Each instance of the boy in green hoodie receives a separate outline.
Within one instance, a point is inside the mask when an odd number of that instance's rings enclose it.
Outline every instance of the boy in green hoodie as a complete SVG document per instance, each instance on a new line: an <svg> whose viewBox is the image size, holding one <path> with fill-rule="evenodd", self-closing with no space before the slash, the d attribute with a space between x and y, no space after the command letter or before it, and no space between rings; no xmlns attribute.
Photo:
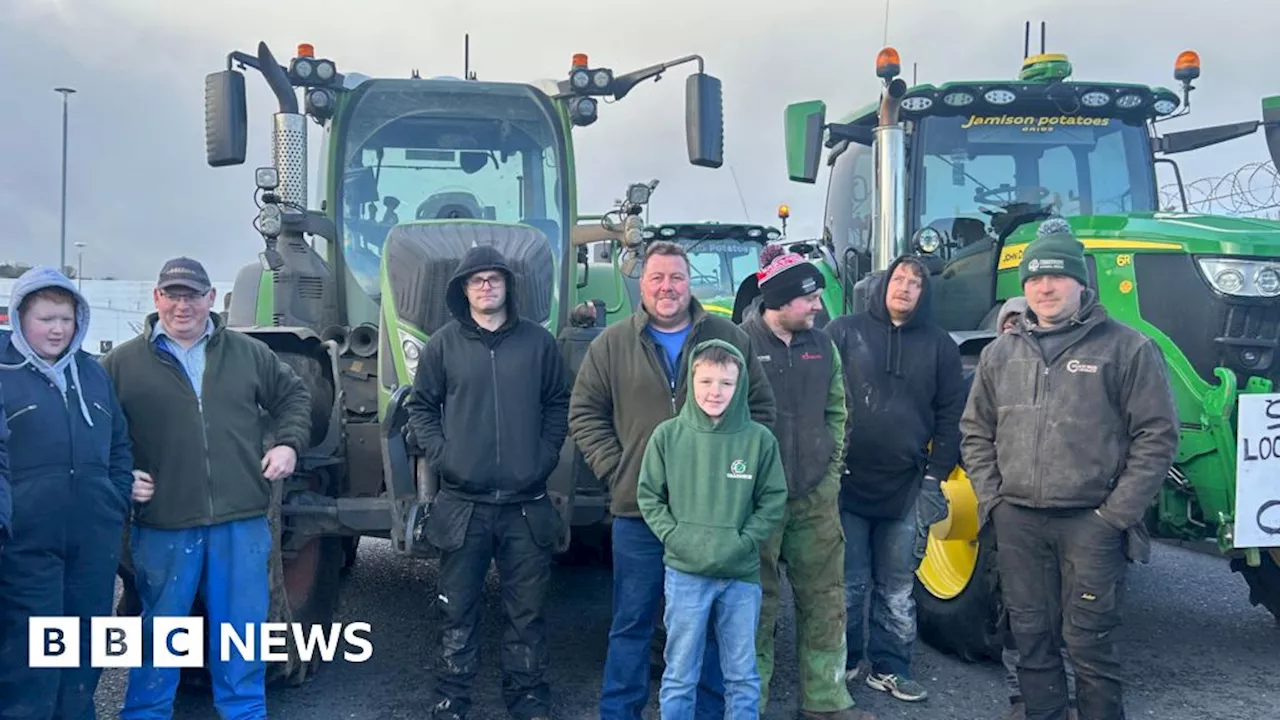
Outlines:
<svg viewBox="0 0 1280 720"><path fill-rule="evenodd" d="M637 494L638 505L648 526L663 543L666 641L664 671L660 693L661 718L692 718L708 624L713 610L725 690L725 703L732 718L758 718L760 687L755 658L755 635L761 604L759 549L783 519L787 489L777 442L768 427L751 420L747 403L748 386L743 355L731 344L714 339L698 344L689 363L688 399L677 416L656 426L642 459Z"/></svg>

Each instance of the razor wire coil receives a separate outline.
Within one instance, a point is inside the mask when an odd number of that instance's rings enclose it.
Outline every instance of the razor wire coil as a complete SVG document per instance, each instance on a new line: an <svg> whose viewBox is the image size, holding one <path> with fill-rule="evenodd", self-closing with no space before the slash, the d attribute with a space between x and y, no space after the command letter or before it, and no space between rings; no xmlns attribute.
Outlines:
<svg viewBox="0 0 1280 720"><path fill-rule="evenodd" d="M1280 173L1272 162L1251 162L1221 176L1211 176L1184 183L1187 211L1196 213L1280 219ZM1160 209L1167 211L1182 211L1182 199L1177 182L1164 185L1159 188Z"/></svg>

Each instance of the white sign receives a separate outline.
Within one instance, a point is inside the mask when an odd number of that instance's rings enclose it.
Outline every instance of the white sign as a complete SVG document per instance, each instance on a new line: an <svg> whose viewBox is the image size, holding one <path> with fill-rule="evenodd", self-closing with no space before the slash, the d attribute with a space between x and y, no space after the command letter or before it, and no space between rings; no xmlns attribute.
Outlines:
<svg viewBox="0 0 1280 720"><path fill-rule="evenodd" d="M1238 407L1237 462L1234 547L1280 547L1280 393L1239 395Z"/></svg>

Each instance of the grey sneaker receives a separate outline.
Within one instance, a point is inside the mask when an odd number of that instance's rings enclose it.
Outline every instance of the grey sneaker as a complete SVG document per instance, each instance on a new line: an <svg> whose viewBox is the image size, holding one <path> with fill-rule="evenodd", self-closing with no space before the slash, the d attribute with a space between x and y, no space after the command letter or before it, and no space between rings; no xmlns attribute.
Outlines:
<svg viewBox="0 0 1280 720"><path fill-rule="evenodd" d="M867 675L866 684L873 689L889 693L894 697L903 701L914 702L926 699L929 695L922 685L912 679L890 674L874 673Z"/></svg>
<svg viewBox="0 0 1280 720"><path fill-rule="evenodd" d="M856 682L866 673L869 668L865 661L860 661L855 667L846 670L844 678L846 684L850 684Z"/></svg>

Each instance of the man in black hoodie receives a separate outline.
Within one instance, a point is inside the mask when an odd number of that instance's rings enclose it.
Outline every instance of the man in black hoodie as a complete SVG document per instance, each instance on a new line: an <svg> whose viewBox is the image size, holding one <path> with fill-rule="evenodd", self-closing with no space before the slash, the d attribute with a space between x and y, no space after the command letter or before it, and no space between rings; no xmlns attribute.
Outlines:
<svg viewBox="0 0 1280 720"><path fill-rule="evenodd" d="M866 685L907 701L925 700L928 692L910 676L910 658L917 631L913 593L914 573L922 558L929 526L946 515L946 502L940 487L959 461L959 421L967 397L958 347L945 331L930 322L931 301L928 271L921 262L907 255L894 262L872 288L868 312L836 319L826 327L841 355L849 414L845 447L846 467L841 489L841 518L846 538L845 585L847 647L846 680L854 681L862 674L864 601L868 590L873 588L870 636L865 648L871 666Z"/></svg>
<svg viewBox="0 0 1280 720"><path fill-rule="evenodd" d="M470 708L470 686L479 666L475 638L484 582L491 560L496 560L508 622L502 645L503 695L511 717L520 720L549 717L548 656L542 610L549 583L552 552L563 526L546 492L546 480L555 467L568 430L569 376L553 335L542 326L519 316L515 301L515 280L502 255L492 246L475 246L466 253L447 288L447 305L456 319L437 331L423 349L408 406L409 423L426 460L441 482L426 525L427 539L440 550L439 603L442 612L441 647L430 717L454 720L465 718Z"/></svg>

